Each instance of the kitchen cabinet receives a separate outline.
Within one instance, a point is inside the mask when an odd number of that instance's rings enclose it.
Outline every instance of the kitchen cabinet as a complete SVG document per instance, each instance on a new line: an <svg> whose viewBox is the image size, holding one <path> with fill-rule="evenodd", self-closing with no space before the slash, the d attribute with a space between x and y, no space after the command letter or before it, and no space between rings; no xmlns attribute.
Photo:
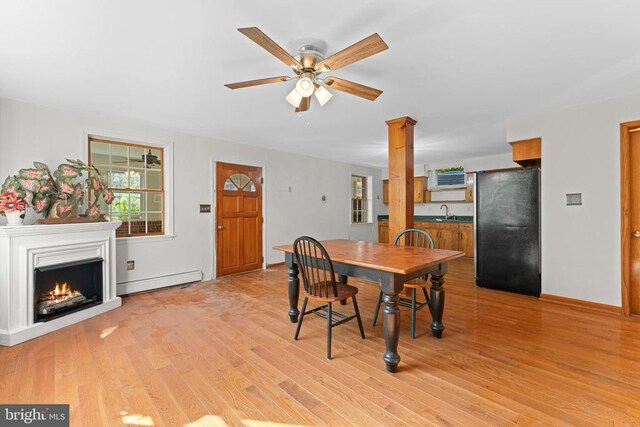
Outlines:
<svg viewBox="0 0 640 427"><path fill-rule="evenodd" d="M541 163L541 138L534 138L525 140L515 141L509 143L512 147L512 158L514 162L524 167L540 167Z"/></svg>
<svg viewBox="0 0 640 427"><path fill-rule="evenodd" d="M473 188L472 186L468 186L465 190L465 202L473 202Z"/></svg>
<svg viewBox="0 0 640 427"><path fill-rule="evenodd" d="M428 178L423 176L419 177L414 177L414 203L423 203L430 202L430 192L428 189ZM388 205L389 201L389 179L383 181L383 203Z"/></svg>
<svg viewBox="0 0 640 427"><path fill-rule="evenodd" d="M473 224L459 224L459 240L458 250L465 252L465 255L469 257L474 257Z"/></svg>
<svg viewBox="0 0 640 427"><path fill-rule="evenodd" d="M428 232L434 241L434 246L438 249L457 250L465 252L466 257L474 257L473 228L473 224L469 223L443 222L416 221L413 227ZM390 243L389 228L388 220L380 220L378 223L378 243Z"/></svg>
<svg viewBox="0 0 640 427"><path fill-rule="evenodd" d="M388 221L379 221L378 224L378 242L381 243L389 243L389 228Z"/></svg>

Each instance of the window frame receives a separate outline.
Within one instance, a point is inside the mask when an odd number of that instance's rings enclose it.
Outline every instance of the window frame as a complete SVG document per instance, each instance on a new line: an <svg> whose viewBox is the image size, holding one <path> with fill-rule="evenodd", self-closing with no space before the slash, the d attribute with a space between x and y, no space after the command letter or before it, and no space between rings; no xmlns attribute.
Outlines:
<svg viewBox="0 0 640 427"><path fill-rule="evenodd" d="M370 195L371 177L355 173L350 173L350 184L349 188L350 194L350 221L351 225L371 224L371 210ZM363 183L363 195L362 199L354 198L353 178L360 178ZM354 201L361 200L361 209L354 209ZM361 216L362 221L354 221L354 215L356 215L359 211Z"/></svg>
<svg viewBox="0 0 640 427"><path fill-rule="evenodd" d="M87 134L88 163L92 165L92 160L91 156L92 152L91 146L92 142L130 147L143 149L145 151L150 150L159 151L161 186L160 190L121 188L108 187L113 193L137 193L141 195L152 194L162 194L162 199L161 218L162 230L157 232L132 233L124 235L116 236L117 240L133 239L138 240L149 238L155 239L167 236L167 212L169 209L169 195L165 183L167 180L167 161L167 156L165 152L166 146L145 143L126 141L111 138L92 134ZM146 229L148 229L148 219L144 219ZM91 191L89 188L89 198ZM130 224L128 230L130 232ZM128 160L131 160L129 155Z"/></svg>

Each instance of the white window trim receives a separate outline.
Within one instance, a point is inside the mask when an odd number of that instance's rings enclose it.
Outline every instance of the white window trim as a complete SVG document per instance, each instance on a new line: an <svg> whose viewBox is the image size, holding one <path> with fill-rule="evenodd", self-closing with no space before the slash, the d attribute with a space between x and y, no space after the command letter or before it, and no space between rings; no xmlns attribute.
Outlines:
<svg viewBox="0 0 640 427"><path fill-rule="evenodd" d="M90 137L98 138L118 142L133 144L145 145L160 148L163 152L164 208L164 234L160 235L125 237L120 237L115 240L117 244L149 243L161 241L172 240L176 237L175 233L174 188L174 145L171 141L148 140L147 138L120 134L108 131L101 130L83 129L82 141L83 145L83 154L85 159L89 159L89 141Z"/></svg>
<svg viewBox="0 0 640 427"><path fill-rule="evenodd" d="M373 176L368 175L365 173L360 173L351 171L349 174L349 223L352 226L365 226L373 224ZM352 206L352 187L351 180L353 176L363 177L366 179L367 195L367 222L352 222L353 215Z"/></svg>

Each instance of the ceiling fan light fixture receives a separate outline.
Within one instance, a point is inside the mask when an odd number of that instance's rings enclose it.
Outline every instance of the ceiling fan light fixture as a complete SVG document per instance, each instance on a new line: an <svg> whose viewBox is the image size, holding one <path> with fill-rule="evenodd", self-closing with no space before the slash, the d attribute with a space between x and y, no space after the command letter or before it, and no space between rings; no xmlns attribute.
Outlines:
<svg viewBox="0 0 640 427"><path fill-rule="evenodd" d="M298 93L297 88L294 88L285 98L294 108L298 108L299 107L303 97Z"/></svg>
<svg viewBox="0 0 640 427"><path fill-rule="evenodd" d="M314 92L314 84L313 80L309 76L305 74L303 77L299 78L296 84L295 90L297 91L299 95L303 97L307 97L311 96Z"/></svg>
<svg viewBox="0 0 640 427"><path fill-rule="evenodd" d="M321 85L316 85L315 94L316 99L320 103L321 107L325 105L333 96L333 94Z"/></svg>

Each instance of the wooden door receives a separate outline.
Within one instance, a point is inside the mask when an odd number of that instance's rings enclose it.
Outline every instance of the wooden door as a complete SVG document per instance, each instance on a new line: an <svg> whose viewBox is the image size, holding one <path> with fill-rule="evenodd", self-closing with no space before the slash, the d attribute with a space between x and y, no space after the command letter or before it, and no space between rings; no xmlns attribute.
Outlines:
<svg viewBox="0 0 640 427"><path fill-rule="evenodd" d="M423 228L432 238L434 243L434 248L438 249L440 248L439 233L440 230L431 226L427 225Z"/></svg>
<svg viewBox="0 0 640 427"><path fill-rule="evenodd" d="M217 276L221 276L259 269L262 268L262 170L258 167L247 166L216 162L216 256Z"/></svg>
<svg viewBox="0 0 640 427"><path fill-rule="evenodd" d="M629 137L630 147L630 180L629 184L630 188L630 203L628 211L630 223L630 233L631 237L629 251L629 271L630 287L629 304L630 314L640 315L640 131L631 131Z"/></svg>

